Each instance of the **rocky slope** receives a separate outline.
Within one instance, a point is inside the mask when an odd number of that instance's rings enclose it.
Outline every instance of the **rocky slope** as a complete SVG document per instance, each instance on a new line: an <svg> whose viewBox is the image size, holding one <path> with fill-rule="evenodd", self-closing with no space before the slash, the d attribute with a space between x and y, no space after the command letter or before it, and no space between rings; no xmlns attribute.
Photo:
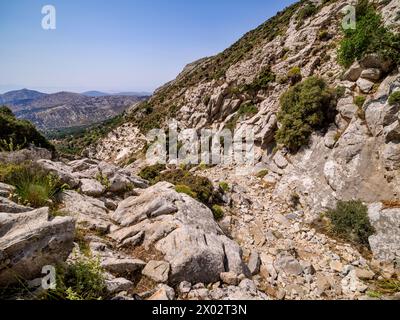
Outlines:
<svg viewBox="0 0 400 320"><path fill-rule="evenodd" d="M359 281L376 277L369 273L371 267L377 273L395 275L399 259L399 183L398 104L389 104L389 97L400 88L400 76L398 68L389 67L388 62L372 51L346 69L337 62L339 40L344 36L341 30L342 10L349 1L312 1L317 8L312 15L299 20L299 15L306 2L299 2L248 34L220 55L200 60L188 66L178 78L159 89L145 106L134 110L130 122L113 131L99 144L90 149L92 157L122 163L135 161L129 167L135 170L146 165L143 159L138 158L138 140L146 144L145 134L148 129L160 127L170 119L175 118L180 129L193 128L198 132L204 128L222 129L233 124L237 132L251 127L255 133L257 163L251 176L237 176L237 167L215 166L208 175L217 182L227 181L237 185L236 195L239 199L231 204L226 220L234 238L247 249L250 257L253 251L262 256L263 277L269 290L280 297L285 295L290 298L343 297L359 297L368 289ZM343 92L336 104L336 118L327 129L313 132L308 145L295 152L282 148L276 148L276 132L281 126L278 120L280 98L290 87L290 72L298 69L303 79L313 76L322 77L331 88L340 88ZM369 208L369 217L377 233L369 239L374 258L364 257L355 249L323 235L312 225L320 218L320 213L334 207L339 200L362 200ZM385 25L396 33L399 28L398 13L400 9L398 1L374 1ZM241 106L248 102L255 104L257 112L239 117ZM253 86L271 73L275 76L261 88ZM294 194L299 201L301 210L293 210L290 205ZM262 169L267 173L261 182L256 176ZM368 270L367 275L357 270L360 266ZM124 137L119 144L117 139L120 135Z"/></svg>
<svg viewBox="0 0 400 320"><path fill-rule="evenodd" d="M6 227L0 230L0 279L7 284L16 280L8 271L14 267L26 281L41 274L27 267L29 260L52 264L64 260L64 255L54 257L51 245L43 246L47 241L70 251L72 238L76 245L66 261L72 261L82 256L98 257L106 277L107 290L114 299L214 299L398 299L400 217L398 181L398 146L399 104L388 103L389 97L400 88L399 71L395 68L389 71L387 63L374 53L368 54L347 69L337 63L337 45L340 38L341 10L347 1L316 1L311 16L305 13L306 2L299 2L247 35L232 47L217 56L200 60L188 66L176 80L159 89L150 101L132 109L128 121L86 152L91 157L72 161L55 161L39 152L32 153L32 160L45 170L56 175L73 189L58 193L59 212L67 218L48 218L46 209L33 210L12 201L13 186L0 185L0 201ZM210 208L195 200L193 192L179 193L173 185L163 181L153 184L138 177L137 173L149 163L142 157L148 143L145 134L149 129L163 126L173 116L181 128L214 128L221 130L228 125L239 131L253 125L256 141L256 163L251 173L242 174L239 164L192 167L190 172L209 178L220 194L225 217L217 223ZM291 87L289 72L298 66L303 79L313 75L321 77L333 88L340 87L343 92L336 104L336 117L327 129L313 132L309 144L294 152L277 144L275 137L281 125L278 120L281 95ZM338 200L362 200L367 207L368 218L375 230L369 238L370 251L324 233L320 226L320 213L334 207ZM40 215L41 233L35 231L36 241L31 243L21 236L22 221ZM377 1L385 22L397 23L392 13L400 11L399 1ZM76 234L69 226L66 233L56 232L51 240L43 230L55 230L59 224L70 225L71 217L76 221ZM378 283L388 281L393 290L381 292ZM241 106L249 102L253 104L250 113L244 113ZM362 105L354 98L361 95L366 98ZM7 154L8 161L12 163L14 155ZM8 246L11 238L16 246ZM26 254L19 255L18 247ZM175 166L167 165L167 171Z"/></svg>

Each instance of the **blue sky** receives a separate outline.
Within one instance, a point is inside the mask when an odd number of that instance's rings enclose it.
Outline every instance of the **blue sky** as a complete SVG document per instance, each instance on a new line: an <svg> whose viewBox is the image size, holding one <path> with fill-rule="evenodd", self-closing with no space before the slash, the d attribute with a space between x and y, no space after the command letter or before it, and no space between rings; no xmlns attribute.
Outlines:
<svg viewBox="0 0 400 320"><path fill-rule="evenodd" d="M228 47L248 31L254 28L285 7L295 2L294 0L271 1L267 0L81 0L18 0L8 1L0 0L0 93L10 90L25 87L50 92L63 90L80 92L88 90L99 90L112 92L125 91L151 91L175 77L186 64L203 57L213 55ZM48 4L54 5L57 11L57 30L42 30L41 23L43 16L41 12L42 7Z"/></svg>

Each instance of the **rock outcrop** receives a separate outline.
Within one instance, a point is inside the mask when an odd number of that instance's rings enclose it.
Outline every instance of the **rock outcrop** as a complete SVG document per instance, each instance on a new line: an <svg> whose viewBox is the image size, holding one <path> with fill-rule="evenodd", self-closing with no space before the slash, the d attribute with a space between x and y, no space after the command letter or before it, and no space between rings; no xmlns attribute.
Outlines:
<svg viewBox="0 0 400 320"><path fill-rule="evenodd" d="M146 247L153 246L164 255L165 261L169 263L170 269L168 278L169 283L177 284L183 281L207 283L218 282L221 272L232 271L238 274L247 273L246 267L241 258L241 251L238 245L224 235L222 231L214 220L211 210L185 194L180 194L175 191L174 186L168 183L160 183L143 191L139 196L128 198L120 203L117 209L112 215L113 220L122 227L111 233L111 237L122 245L135 243L137 246L141 240Z"/></svg>
<svg viewBox="0 0 400 320"><path fill-rule="evenodd" d="M49 265L54 266L65 261L71 252L73 247L75 224L74 219L67 217L60 217L50 220L48 207L36 210L22 213L0 213L0 286L4 286L17 283L23 279L33 279L41 275L43 267Z"/></svg>

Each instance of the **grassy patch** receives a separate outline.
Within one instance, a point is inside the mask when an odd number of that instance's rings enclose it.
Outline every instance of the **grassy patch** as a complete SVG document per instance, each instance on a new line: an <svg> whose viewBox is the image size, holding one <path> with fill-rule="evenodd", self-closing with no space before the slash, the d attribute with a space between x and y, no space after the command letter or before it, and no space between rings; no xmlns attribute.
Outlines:
<svg viewBox="0 0 400 320"><path fill-rule="evenodd" d="M393 106L394 105L399 105L400 103L400 91L395 91L397 92L393 92L390 96L388 101L389 105Z"/></svg>
<svg viewBox="0 0 400 320"><path fill-rule="evenodd" d="M230 191L230 187L228 183L226 182L220 182L219 185L220 190L224 192L225 193Z"/></svg>
<svg viewBox="0 0 400 320"><path fill-rule="evenodd" d="M178 193L182 193L187 195L195 199L197 198L197 194L191 190L191 188L185 185L176 185L175 189Z"/></svg>
<svg viewBox="0 0 400 320"><path fill-rule="evenodd" d="M51 300L102 300L107 298L106 286L105 283L104 272L100 265L100 261L98 259L88 258L82 258L66 266L59 266L57 270L57 288L48 292L45 298Z"/></svg>
<svg viewBox="0 0 400 320"><path fill-rule="evenodd" d="M45 206L54 207L54 201L57 193L69 187L66 185L61 183L59 178L52 174L47 173L37 166L31 163L20 165L4 164L0 164L0 181L15 186L15 192L14 196L19 203L37 208Z"/></svg>
<svg viewBox="0 0 400 320"><path fill-rule="evenodd" d="M266 170L262 170L257 173L256 176L257 177L261 179L263 179L267 174L268 176L269 171L265 169Z"/></svg>
<svg viewBox="0 0 400 320"><path fill-rule="evenodd" d="M301 71L300 67L294 67L290 69L287 76L287 79L290 81L291 85L294 85L300 82L301 82L302 78Z"/></svg>
<svg viewBox="0 0 400 320"><path fill-rule="evenodd" d="M224 215L224 211L222 207L218 205L213 205L212 208L212 210L215 220L219 221L219 220L223 219Z"/></svg>
<svg viewBox="0 0 400 320"><path fill-rule="evenodd" d="M354 103L357 107L362 108L366 100L366 97L362 96L356 96L354 99Z"/></svg>

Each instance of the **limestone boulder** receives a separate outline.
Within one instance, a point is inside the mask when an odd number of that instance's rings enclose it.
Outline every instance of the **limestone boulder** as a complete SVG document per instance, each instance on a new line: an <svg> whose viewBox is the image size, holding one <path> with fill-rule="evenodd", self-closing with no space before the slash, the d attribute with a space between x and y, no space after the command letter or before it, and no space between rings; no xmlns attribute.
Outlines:
<svg viewBox="0 0 400 320"><path fill-rule="evenodd" d="M31 280L40 276L44 266L50 265L54 266L65 261L72 251L75 232L75 220L69 217L60 217L50 220L48 207L18 214L8 213L0 213L0 286L5 286L11 284L18 283L19 279Z"/></svg>

